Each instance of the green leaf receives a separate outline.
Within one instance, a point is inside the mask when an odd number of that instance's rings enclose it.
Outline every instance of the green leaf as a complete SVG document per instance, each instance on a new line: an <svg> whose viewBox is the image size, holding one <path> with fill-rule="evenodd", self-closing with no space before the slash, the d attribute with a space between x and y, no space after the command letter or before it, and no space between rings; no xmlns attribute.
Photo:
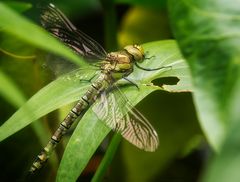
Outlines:
<svg viewBox="0 0 240 182"><path fill-rule="evenodd" d="M186 0L170 0L169 6L171 15L172 26L181 49L189 64L193 76L194 94L194 98L201 124L207 138L209 142L218 154L211 163L205 174L204 181L211 182L217 181L221 182L226 181L239 181L240 177L239 172L240 163L239 148L240 150L239 139L240 117L239 113L240 91L240 49L239 44L240 38L239 34L240 24L239 16L240 12L239 6L240 2L239 0L232 2L214 0L210 1L204 0L200 1Z"/></svg>
<svg viewBox="0 0 240 182"><path fill-rule="evenodd" d="M187 66L182 58L175 41L172 40L147 43L143 45L148 57L154 56L153 57L144 61L145 62L140 65L146 68L154 68L162 66L171 66L171 68L167 68L156 71L152 71L148 72L135 68L133 73L129 77L129 79L133 80L139 85L140 91L135 86L121 87L121 85L126 84L126 81L119 81L119 85L121 89L126 95L134 106L150 93L156 90L164 90L176 92L185 91L190 91L191 87L190 78ZM35 120L60 107L67 104L78 100L86 91L89 86L89 83L79 81L82 79L87 79L92 77L97 72L94 70L78 70L67 74L52 82L38 92L7 121L0 127L0 141L10 136ZM101 122L97 122L97 118L90 108L77 127L68 144L63 157L59 170L57 180L63 182L65 178L69 181L75 181L100 143L110 130ZM151 83L152 80L163 77L178 77L180 81L175 85L166 85L160 87Z"/></svg>
<svg viewBox="0 0 240 182"><path fill-rule="evenodd" d="M1 82L0 91L0 95L2 96L10 103L15 107L18 108L22 106L26 101L26 99L24 95L18 87L12 80L11 78L6 75L0 70L0 84ZM42 124L38 122L34 123L31 126L39 139L42 145L46 145L45 144L51 135L49 131L45 128L44 128ZM48 161L50 162L52 166L56 167L57 165L56 160L57 162L57 157L56 152L54 152L52 158Z"/></svg>
<svg viewBox="0 0 240 182"><path fill-rule="evenodd" d="M106 172L106 171L108 167L111 163L118 148L119 144L120 143L122 138L120 134L116 133L115 133L111 140L111 142L108 147L108 149L105 154L103 159L102 159L100 164L97 169L97 170L94 175L92 179L91 178L91 182L95 182L102 181Z"/></svg>
<svg viewBox="0 0 240 182"><path fill-rule="evenodd" d="M79 99L80 95L84 94L89 84L84 82L80 83L80 81L75 78L74 79L75 73L70 74L69 81L67 76L59 78L59 79L52 82L48 85L35 94L32 98L29 99L27 103L22 106L11 118L1 126L0 131L0 141L1 141L29 124L50 112L62 106L75 101ZM94 71L89 70L88 73L94 74ZM82 78L83 79L85 78L85 74Z"/></svg>
<svg viewBox="0 0 240 182"><path fill-rule="evenodd" d="M25 11L31 8L33 6L29 3L23 2L12 1L8 1L4 3L7 5L18 12L20 12L20 13Z"/></svg>
<svg viewBox="0 0 240 182"><path fill-rule="evenodd" d="M236 122L229 130L228 134L222 148L223 148L210 164L207 169L206 173L204 176L204 180L202 181L209 182L217 182L215 181L222 182L230 181L233 182L238 182L240 178L239 170L240 158L240 153L239 155L240 147L240 141L239 143L240 134L239 130L240 126L240 122Z"/></svg>
<svg viewBox="0 0 240 182"><path fill-rule="evenodd" d="M15 83L6 75L0 70L0 84L1 82L0 89L0 95L2 96L9 102L14 106L17 108L21 106L24 102L25 104L25 98L21 92L18 89Z"/></svg>
<svg viewBox="0 0 240 182"><path fill-rule="evenodd" d="M240 141L239 143L240 133L239 131L240 127L240 121L239 108L240 98L239 94L240 86L240 79L237 79L237 82L235 87L234 88L231 99L230 97L228 102L232 104L229 105L229 121L231 122L224 142L222 148L217 156L214 157L214 160L212 160L206 171L204 175L204 181L209 182L216 182L214 181L222 182L229 181L234 182L238 182L240 178L239 170L240 164Z"/></svg>
<svg viewBox="0 0 240 182"><path fill-rule="evenodd" d="M229 107L231 104L228 99L231 98L235 83L239 77L239 56L240 58L239 35L240 21L238 16L240 12L238 7L239 7L240 0L234 2L234 4L216 0L211 1L205 0L201 1L187 0L170 0L169 6L171 17L172 27L184 56L185 56L190 66L193 78L194 90L194 98L198 115L200 119L202 127L209 142L213 148L217 151L219 150L224 139L230 122L229 115Z"/></svg>
<svg viewBox="0 0 240 182"><path fill-rule="evenodd" d="M0 24L1 30L11 34L11 35L15 36L24 41L37 47L51 52L62 56L69 59L74 62L80 65L84 66L85 64L80 57L75 54L68 48L67 48L57 40L54 38L41 28L20 15L15 12L9 8L3 3L0 2L0 10L1 14L0 19Z"/></svg>

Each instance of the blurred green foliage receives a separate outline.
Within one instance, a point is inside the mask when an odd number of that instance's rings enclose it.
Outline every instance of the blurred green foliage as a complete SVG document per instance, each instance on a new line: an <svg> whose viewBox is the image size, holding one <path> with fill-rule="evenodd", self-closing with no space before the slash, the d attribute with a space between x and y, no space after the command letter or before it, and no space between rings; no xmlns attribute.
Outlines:
<svg viewBox="0 0 240 182"><path fill-rule="evenodd" d="M226 1L210 0L199 1L187 0L170 0L167 5L166 0L130 0L123 0L109 1L105 0L77 1L71 0L67 2L58 0L56 4L79 28L98 41L104 43L107 50L114 50L127 44L142 43L148 55L156 56L146 63L145 67L160 67L164 59L164 64L174 64L173 70L162 72L146 72L136 69L130 77L140 85L140 91L133 87L126 87L122 88L131 102L147 117L157 130L160 140L160 147L155 153L148 153L140 150L123 140L119 146L119 138L115 135L115 140L110 144L103 161L97 173L95 167L91 168L100 151L101 158L107 147L101 147L94 153L110 129L97 120L96 116L90 110L77 126L71 138L67 135L65 140L57 147L57 154L51 158L50 165L45 166L36 176L32 176L33 181L70 181L83 180L90 181L94 175L95 182L101 179L105 181L197 181L201 180L209 182L220 181L239 181L239 113L239 58L238 33L240 0L236 0L234 4ZM57 79L53 81L42 64L46 60L46 55L50 52L66 58L82 66L88 66L82 60L40 27L37 22L29 21L39 16L35 1L28 1L24 2L6 1L0 3L0 25L1 29L0 40L0 90L1 98L0 102L1 118L0 139L1 155L0 161L2 165L0 179L4 181L14 181L24 179L25 175L35 156L45 144L61 119L68 112L65 108L51 114L50 112L77 100L85 91L90 83L80 83L75 79L66 82L66 79ZM81 71L81 75L91 75L91 71ZM181 52L189 65L190 71L181 55ZM62 162L58 171L58 163L62 157ZM177 40L158 41L173 38ZM67 77L72 77L74 73L69 73ZM190 93L193 89L193 101Z"/></svg>
<svg viewBox="0 0 240 182"><path fill-rule="evenodd" d="M215 0L211 1L206 0L200 1L187 0L183 1L169 0L169 7L173 31L181 49L183 54L187 60L191 69L194 87L194 101L200 120L201 125L209 143L219 155L213 162L212 166L207 173L206 181L226 181L228 176L228 181L239 181L240 175L236 172L237 168L236 162L238 161L239 155L236 151L240 147L236 141L239 135L235 133L239 128L240 117L239 116L239 108L237 103L240 97L239 93L240 53L240 49L238 45L239 39L238 35L240 24L239 16L240 10L240 0L232 2ZM223 169L227 166L228 169Z"/></svg>

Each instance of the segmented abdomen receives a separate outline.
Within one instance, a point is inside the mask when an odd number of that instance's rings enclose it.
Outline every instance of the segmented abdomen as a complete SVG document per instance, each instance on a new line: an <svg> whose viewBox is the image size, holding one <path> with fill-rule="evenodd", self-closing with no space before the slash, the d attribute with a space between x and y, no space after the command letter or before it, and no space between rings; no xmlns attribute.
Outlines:
<svg viewBox="0 0 240 182"><path fill-rule="evenodd" d="M71 110L65 118L60 124L58 128L52 136L50 140L37 157L33 163L29 171L32 173L41 168L44 163L45 163L56 146L60 141L62 137L71 126L77 119L81 119L84 114L87 110L95 101L100 93L104 90L109 87L111 80L112 82L110 74L108 74L102 73L96 80L96 81L92 83L90 87L77 103Z"/></svg>

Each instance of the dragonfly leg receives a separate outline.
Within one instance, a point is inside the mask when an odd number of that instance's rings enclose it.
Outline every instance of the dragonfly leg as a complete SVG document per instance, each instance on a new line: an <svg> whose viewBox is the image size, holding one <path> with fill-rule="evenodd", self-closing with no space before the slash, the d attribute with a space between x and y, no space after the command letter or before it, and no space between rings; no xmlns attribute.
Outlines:
<svg viewBox="0 0 240 182"><path fill-rule="evenodd" d="M149 56L151 57L148 56L149 52L150 51L146 51L144 57L146 59L150 59L155 58L155 55Z"/></svg>
<svg viewBox="0 0 240 182"><path fill-rule="evenodd" d="M155 58L155 55L153 55L149 57L145 57L145 59L149 60L150 59Z"/></svg>
<svg viewBox="0 0 240 182"><path fill-rule="evenodd" d="M91 66L98 67L98 68L101 67L101 64L97 63L90 63Z"/></svg>
<svg viewBox="0 0 240 182"><path fill-rule="evenodd" d="M124 77L123 79L125 79L127 81L132 85L134 85L139 91L139 87L137 83L133 81L128 78Z"/></svg>
<svg viewBox="0 0 240 182"><path fill-rule="evenodd" d="M91 83L93 79L98 75L96 74L94 74L91 78L87 79L80 79L80 82L88 82L89 83L90 82Z"/></svg>
<svg viewBox="0 0 240 182"><path fill-rule="evenodd" d="M154 69L148 68L144 68L139 65L136 63L135 64L136 66L141 69L147 71L154 71L166 68L168 68L172 69L172 66L164 66L157 68L152 68ZM149 57L145 56L149 53L148 50L145 54L144 59L149 60L156 57L157 56L153 55Z"/></svg>

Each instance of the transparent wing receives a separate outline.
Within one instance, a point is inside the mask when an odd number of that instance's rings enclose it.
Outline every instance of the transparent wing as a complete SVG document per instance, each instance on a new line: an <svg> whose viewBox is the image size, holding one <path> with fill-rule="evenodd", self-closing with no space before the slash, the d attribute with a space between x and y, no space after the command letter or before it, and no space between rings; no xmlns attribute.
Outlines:
<svg viewBox="0 0 240 182"><path fill-rule="evenodd" d="M79 66L70 61L69 60L62 57L60 57L56 55L48 53L49 54L44 55L44 56L40 63L43 65L43 68L48 70L56 77L58 77L75 70L80 68L79 67Z"/></svg>
<svg viewBox="0 0 240 182"><path fill-rule="evenodd" d="M86 84L86 85L90 85L91 83L90 79L91 80L97 77L97 75L99 75L101 71L100 70L93 67L88 67L87 69L83 68L79 68L68 73L63 75L61 75L61 78L67 81L68 81Z"/></svg>
<svg viewBox="0 0 240 182"><path fill-rule="evenodd" d="M68 46L72 49L78 54L87 59L94 60L101 60L105 59L107 54L103 47L98 43L90 37L76 28L67 18L63 13L52 4L50 4L46 7L42 9L41 18L41 22L42 26L62 41Z"/></svg>
<svg viewBox="0 0 240 182"><path fill-rule="evenodd" d="M131 105L127 99L115 85L114 87L114 93L112 92L108 93L104 92L102 93L100 98L93 107L93 111L95 112L99 119L105 122L107 126L108 126L115 131L120 133L125 139L139 148L148 151L155 151L159 144L158 136L155 130L145 117L136 109Z"/></svg>

